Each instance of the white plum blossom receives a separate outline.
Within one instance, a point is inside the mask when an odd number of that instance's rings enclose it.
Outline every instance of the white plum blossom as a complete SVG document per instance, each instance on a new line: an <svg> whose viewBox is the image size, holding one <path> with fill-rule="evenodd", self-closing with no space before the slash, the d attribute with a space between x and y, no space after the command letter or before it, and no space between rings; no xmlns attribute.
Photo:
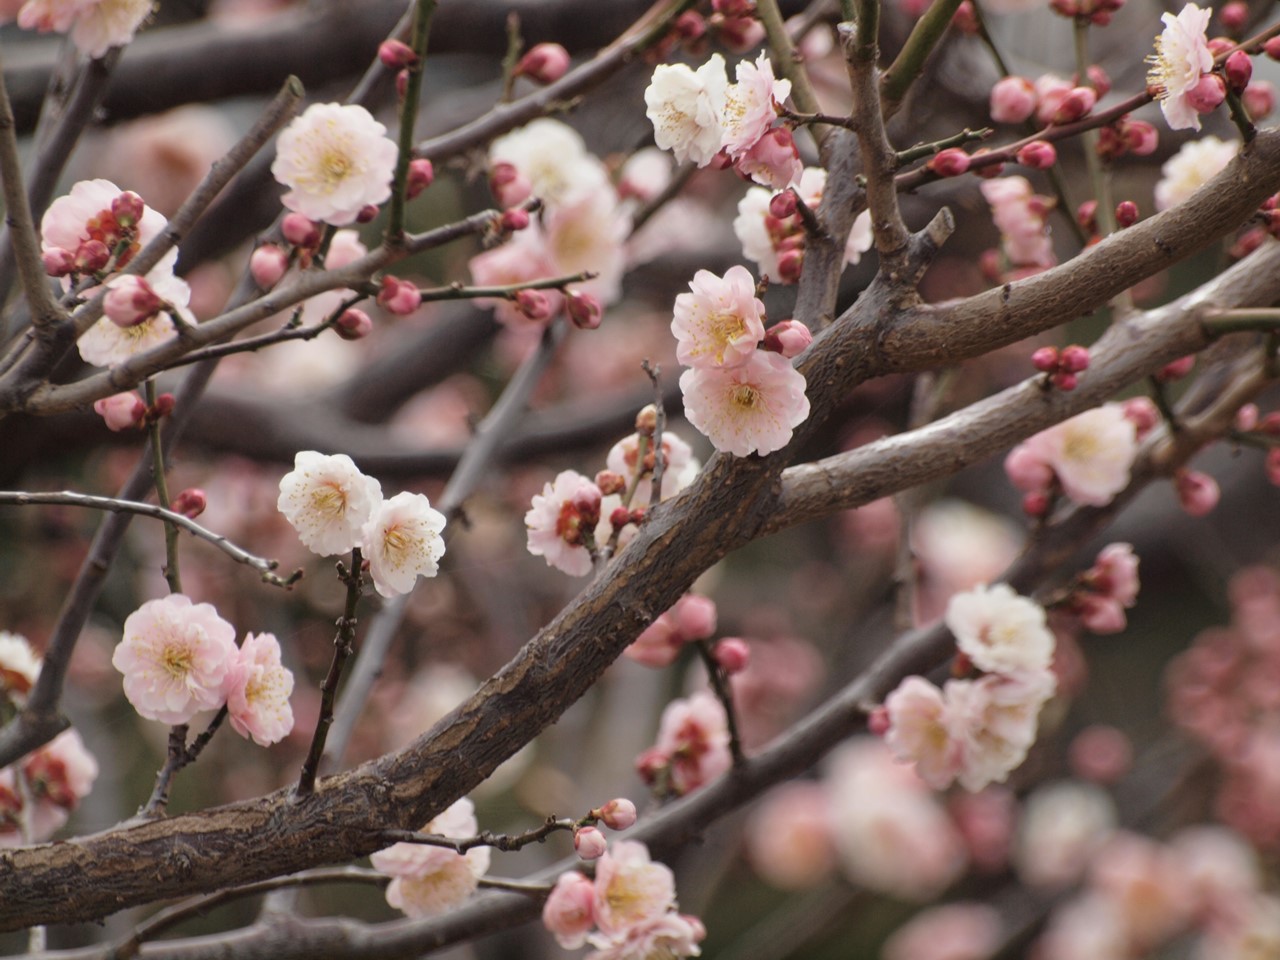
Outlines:
<svg viewBox="0 0 1280 960"><path fill-rule="evenodd" d="M727 87L723 115L722 147L734 160L743 155L766 134L777 117L779 108L790 94L792 84L787 79L775 79L771 61L766 53L761 53L756 63L744 60L738 63L736 69L737 82Z"/></svg>
<svg viewBox="0 0 1280 960"><path fill-rule="evenodd" d="M602 191L611 191L607 172L601 161L589 152L581 136L567 124L551 118L540 118L493 141L489 150L489 164L509 163L528 179L534 195L552 210L559 206Z"/></svg>
<svg viewBox="0 0 1280 960"><path fill-rule="evenodd" d="M100 58L112 47L128 44L156 5L152 0L28 0L18 12L18 24L25 29L35 29L41 32L69 32L73 43L85 56Z"/></svg>
<svg viewBox="0 0 1280 960"><path fill-rule="evenodd" d="M1047 628L1045 610L1033 601L1019 595L1006 584L983 586L952 596L945 617L946 624L955 636L958 648L981 670L998 673L1009 673L1021 670L1043 670L1048 668L1052 660L1055 642L1052 632Z"/></svg>
<svg viewBox="0 0 1280 960"><path fill-rule="evenodd" d="M696 72L684 64L658 65L645 92L646 112L654 127L656 144L660 149L671 150L678 162L690 161L701 167L708 165L720 150L723 131L722 121L728 84L724 58L714 53Z"/></svg>
<svg viewBox="0 0 1280 960"><path fill-rule="evenodd" d="M1095 785L1081 781L1067 780L1038 787L1027 798L1022 808L1014 856L1014 862L1020 879L1031 886L1053 890L1063 889L1077 882L1083 875L1091 859L1117 825L1118 817L1114 802L1106 791Z"/></svg>
<svg viewBox="0 0 1280 960"><path fill-rule="evenodd" d="M77 343L77 348L84 362L97 366L111 367L169 341L178 334L169 310L163 310L140 323L126 327L120 327L107 317L103 317L81 335ZM187 323L194 323L194 318L188 309L191 292L187 282L171 273L172 260L167 267L165 261L148 273L146 279L155 293Z"/></svg>
<svg viewBox="0 0 1280 960"><path fill-rule="evenodd" d="M447 848L422 844L398 843L370 856L374 869L394 878L386 891L387 902L413 919L439 915L461 904L477 889L479 880L489 869L491 850L481 845L461 854ZM421 832L462 839L479 833L471 799L463 797L422 828Z"/></svg>
<svg viewBox="0 0 1280 960"><path fill-rule="evenodd" d="M390 195L392 178L398 154L398 146L385 135L387 129L362 106L330 103L313 105L290 123L278 138L277 155L271 170L277 181L291 189L281 198L284 206L313 220L341 226L353 223L364 206L382 204Z"/></svg>
<svg viewBox="0 0 1280 960"><path fill-rule="evenodd" d="M662 447L665 460L661 488L661 499L668 499L690 484L700 471L701 466L688 443L670 430L664 430L662 436ZM647 468L637 482L636 478L639 467L639 439L637 434L631 434L611 447L606 457L606 468L625 478L629 488L634 483L633 503L646 505L651 501L652 479L652 468ZM651 457L646 456L646 467Z"/></svg>
<svg viewBox="0 0 1280 960"><path fill-rule="evenodd" d="M361 473L352 460L344 454L323 455L315 451L300 451L295 455L295 468L281 479L277 507L297 532L304 545L322 557L346 553L362 543L362 530L382 501L381 487L377 480Z"/></svg>
<svg viewBox="0 0 1280 960"><path fill-rule="evenodd" d="M1164 13L1161 18L1165 28L1155 42L1156 54L1147 58L1151 66L1147 83L1160 89L1159 102L1168 125L1172 130L1187 129L1199 130L1201 126L1198 112L1191 103L1189 95L1195 90L1203 75L1213 69L1214 59L1207 42L1206 33L1213 12L1210 8L1202 9L1190 2L1178 14Z"/></svg>
<svg viewBox="0 0 1280 960"><path fill-rule="evenodd" d="M294 684L293 673L282 665L280 646L274 635L269 633L246 635L223 684L231 725L241 736L250 737L261 746L268 746L280 741L292 731L294 720L289 700Z"/></svg>
<svg viewBox="0 0 1280 960"><path fill-rule="evenodd" d="M588 478L570 469L557 474L553 482L545 484L542 493L533 496L530 509L524 517L527 533L527 548L532 555L545 557L547 564L573 576L586 576L592 569L592 553L588 546L589 541L599 546L608 538L610 530L608 514L601 506L611 500L620 505L620 498L602 498L600 488Z"/></svg>
<svg viewBox="0 0 1280 960"><path fill-rule="evenodd" d="M951 717L951 732L963 741L963 763L957 778L962 787L974 793L992 783L1002 783L1023 761L1036 738L1040 709L1056 690L1056 679L1049 670L1006 675L987 675L978 680L949 680L944 689Z"/></svg>
<svg viewBox="0 0 1280 960"><path fill-rule="evenodd" d="M706 936L705 927L697 917L669 912L631 926L624 932L611 936L592 934L587 938L595 949L586 956L586 960L678 960L682 958L699 956L701 951L698 945Z"/></svg>
<svg viewBox="0 0 1280 960"><path fill-rule="evenodd" d="M620 298L622 277L626 267L625 244L630 232L631 219L628 210L618 202L616 193L607 186L548 209L542 221L541 230L553 275L566 275L589 271L597 274L596 278L574 284L574 290L597 297L604 304L612 304Z"/></svg>
<svg viewBox="0 0 1280 960"><path fill-rule="evenodd" d="M1155 205L1157 210L1168 209L1187 200L1206 183L1223 170L1239 151L1239 141L1225 141L1213 135L1185 142L1175 154L1161 166L1161 176L1154 189Z"/></svg>
<svg viewBox="0 0 1280 960"><path fill-rule="evenodd" d="M432 578L438 571L438 562L445 552L445 544L441 535L446 521L444 515L432 508L426 495L402 492L379 504L362 529L362 546L376 590L384 597L390 598L411 592L419 576Z"/></svg>
<svg viewBox="0 0 1280 960"><path fill-rule="evenodd" d="M951 719L942 690L923 677L909 676L885 699L885 707L891 725L885 734L885 742L898 760L914 763L917 773L924 782L935 789L944 789L954 782L963 762L962 743L954 737L950 728Z"/></svg>
<svg viewBox="0 0 1280 960"><path fill-rule="evenodd" d="M710 440L717 450L739 456L770 453L783 447L791 440L793 430L808 417L810 406L805 394L806 380L786 359L777 354L756 350L743 364L732 368L693 368L685 371L679 381L683 393L686 419Z"/></svg>
<svg viewBox="0 0 1280 960"><path fill-rule="evenodd" d="M672 871L664 864L653 862L645 845L635 841L622 840L612 843L596 864L594 916L597 925L605 936L624 935L632 928L665 915L675 905L675 886Z"/></svg>
<svg viewBox="0 0 1280 960"><path fill-rule="evenodd" d="M1066 496L1077 503L1092 506L1106 506L1129 484L1130 470L1137 453L1136 427L1120 404L1107 404L1078 415L1036 435L1026 442L1052 469Z"/></svg>
<svg viewBox="0 0 1280 960"><path fill-rule="evenodd" d="M743 266L732 266L722 278L706 270L698 270L689 285L691 292L677 295L671 329L677 340L677 359L684 365L698 367L731 367L745 363L756 351L756 347L764 337L764 304L755 297L756 285L750 273Z"/></svg>
<svg viewBox="0 0 1280 960"><path fill-rule="evenodd" d="M0 698L7 697L22 703L37 679L41 666L42 660L34 651L26 638L18 634L0 630Z"/></svg>

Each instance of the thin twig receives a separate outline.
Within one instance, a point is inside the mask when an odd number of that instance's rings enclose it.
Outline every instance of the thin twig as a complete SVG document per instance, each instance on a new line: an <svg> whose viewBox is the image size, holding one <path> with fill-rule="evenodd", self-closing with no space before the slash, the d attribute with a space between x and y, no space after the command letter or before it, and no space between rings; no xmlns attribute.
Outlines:
<svg viewBox="0 0 1280 960"><path fill-rule="evenodd" d="M399 149L392 187L391 202L385 236L387 244L398 245L403 241L407 183L414 142L414 127L418 112L427 44L432 18L437 6L436 0L415 0L410 45L416 54L414 62L407 67L408 82L400 104L398 142Z"/></svg>
<svg viewBox="0 0 1280 960"><path fill-rule="evenodd" d="M696 647L706 669L713 692L725 710L729 740L729 746L734 765L738 766L746 761L742 746L731 689L727 675L715 657L711 644L707 639L701 639L696 642Z"/></svg>
<svg viewBox="0 0 1280 960"><path fill-rule="evenodd" d="M166 512L172 512L166 472L166 465L159 417L149 413L147 426L152 464L153 481L160 509ZM177 544L178 536L178 525L164 520L165 532L166 560L163 572L171 593L182 593ZM145 394L148 411L155 411L157 406L157 393L154 378L145 383Z"/></svg>
<svg viewBox="0 0 1280 960"><path fill-rule="evenodd" d="M459 854L481 847L487 847L506 852L518 851L534 843L543 843L552 833L572 831L580 827L597 822L597 818L589 816L578 820L550 816L538 827L521 834L511 835L483 831L476 836L465 838L452 838L441 835L402 830L385 830L379 835L388 845L401 842L448 848Z"/></svg>
<svg viewBox="0 0 1280 960"><path fill-rule="evenodd" d="M189 729L187 724L175 725L170 729L166 761L158 773L152 794L142 811L144 817L155 817L163 814L168 802L171 783L174 776L187 766L196 761L228 715L228 707L224 704L212 719L207 727L188 746L186 739Z"/></svg>
<svg viewBox="0 0 1280 960"><path fill-rule="evenodd" d="M663 394L660 378L661 366L653 365L646 358L642 363L642 368L652 383L654 392L655 425L652 440L654 456L654 465L651 479L650 508L656 507L662 499L661 486L666 467L666 452L663 446L663 434L666 424L666 417ZM641 457L637 464L637 479L644 471L644 460L648 458Z"/></svg>

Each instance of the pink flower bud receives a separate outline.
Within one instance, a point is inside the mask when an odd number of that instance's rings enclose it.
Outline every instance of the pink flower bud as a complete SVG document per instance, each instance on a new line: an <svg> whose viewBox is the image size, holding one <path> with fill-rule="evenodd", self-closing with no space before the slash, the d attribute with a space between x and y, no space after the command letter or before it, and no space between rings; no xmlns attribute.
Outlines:
<svg viewBox="0 0 1280 960"><path fill-rule="evenodd" d="M1052 346L1045 346L1035 350L1031 357L1032 364L1037 371L1045 373L1053 373L1059 368L1059 356L1057 348Z"/></svg>
<svg viewBox="0 0 1280 960"><path fill-rule="evenodd" d="M733 164L740 175L776 189L785 187L799 178L803 170L798 149L791 131L786 127L775 127L764 134Z"/></svg>
<svg viewBox="0 0 1280 960"><path fill-rule="evenodd" d="M91 239L82 243L76 251L73 263L73 272L80 274L95 274L105 268L111 259L111 251L103 242L95 239Z"/></svg>
<svg viewBox="0 0 1280 960"><path fill-rule="evenodd" d="M378 48L378 58L389 70L398 71L414 65L418 62L418 57L412 47L402 41L394 39L387 39Z"/></svg>
<svg viewBox="0 0 1280 960"><path fill-rule="evenodd" d="M1039 454L1026 445L1019 445L1009 452L1004 462L1004 469L1008 478L1015 488L1024 492L1034 492L1048 489L1054 480L1054 473L1052 468Z"/></svg>
<svg viewBox="0 0 1280 960"><path fill-rule="evenodd" d="M1137 205L1134 201L1126 200L1120 202L1117 206L1115 212L1116 221L1119 227L1124 228L1131 226L1139 220L1139 209Z"/></svg>
<svg viewBox="0 0 1280 960"><path fill-rule="evenodd" d="M1212 511L1220 499L1220 490L1215 478L1201 472L1189 470L1179 470L1174 477L1175 489L1181 505L1185 512L1192 517L1201 517Z"/></svg>
<svg viewBox="0 0 1280 960"><path fill-rule="evenodd" d="M403 99L406 95L409 82L409 69L401 69L396 75L395 82L395 87L399 98Z"/></svg>
<svg viewBox="0 0 1280 960"><path fill-rule="evenodd" d="M532 195L532 185L529 179L511 163L500 162L493 165L489 177L490 189L498 203L504 207L511 207L522 203Z"/></svg>
<svg viewBox="0 0 1280 960"><path fill-rule="evenodd" d="M1229 38L1223 37L1215 37L1207 41L1208 48L1212 55L1216 58L1227 53L1233 49L1235 45Z"/></svg>
<svg viewBox="0 0 1280 960"><path fill-rule="evenodd" d="M631 523L637 524L641 524L644 520L648 509L644 507L632 507L629 512L629 518Z"/></svg>
<svg viewBox="0 0 1280 960"><path fill-rule="evenodd" d="M670 766L671 759L661 748L652 747L639 754L635 761L635 768L637 773L646 784L652 787Z"/></svg>
<svg viewBox="0 0 1280 960"><path fill-rule="evenodd" d="M963 0L954 13L951 22L951 27L960 34L973 35L978 32L978 21L972 4L967 0Z"/></svg>
<svg viewBox="0 0 1280 960"><path fill-rule="evenodd" d="M1137 439L1141 440L1160 423L1161 416L1153 401L1148 397L1134 397L1122 402L1124 416L1135 425Z"/></svg>
<svg viewBox="0 0 1280 960"><path fill-rule="evenodd" d="M1155 375L1156 379L1163 383L1179 380L1188 375L1194 367L1196 356L1192 354L1171 362L1160 369Z"/></svg>
<svg viewBox="0 0 1280 960"><path fill-rule="evenodd" d="M1105 97L1112 87L1111 79L1103 67L1097 64L1091 64L1086 71L1086 75L1091 85L1099 98Z"/></svg>
<svg viewBox="0 0 1280 960"><path fill-rule="evenodd" d="M337 318L334 324L334 330L342 339L352 341L364 338L373 331L373 323L368 314L363 311L353 307L346 310Z"/></svg>
<svg viewBox="0 0 1280 960"><path fill-rule="evenodd" d="M418 158L410 161L406 183L406 197L411 200L419 195L434 182L434 168L430 159Z"/></svg>
<svg viewBox="0 0 1280 960"><path fill-rule="evenodd" d="M1226 94L1226 86L1224 80L1216 74L1204 74L1194 87L1190 89L1186 95L1186 102L1199 113L1207 113L1212 111L1222 103Z"/></svg>
<svg viewBox="0 0 1280 960"><path fill-rule="evenodd" d="M1097 95L1094 90L1088 87L1077 87L1071 89L1060 102L1052 117L1052 124L1063 125L1080 120L1090 112L1096 103Z"/></svg>
<svg viewBox="0 0 1280 960"><path fill-rule="evenodd" d="M884 736L892 726L892 721L887 708L883 704L873 708L868 715L867 725L869 733L875 736Z"/></svg>
<svg viewBox="0 0 1280 960"><path fill-rule="evenodd" d="M1076 217L1077 221L1083 229L1089 232L1096 232L1097 228L1096 214L1097 210L1097 202L1094 200L1088 200L1081 203L1077 208Z"/></svg>
<svg viewBox="0 0 1280 960"><path fill-rule="evenodd" d="M717 627L717 606L713 600L704 596L693 594L686 594L672 607L669 616L676 631L684 642L707 639L714 635Z"/></svg>
<svg viewBox="0 0 1280 960"><path fill-rule="evenodd" d="M301 214L291 212L284 217L281 224L282 236L292 245L306 249L312 249L319 246L322 236L320 226Z"/></svg>
<svg viewBox="0 0 1280 960"><path fill-rule="evenodd" d="M968 170L970 159L966 152L958 148L949 148L941 151L929 160L926 167L941 177L948 177L960 175Z"/></svg>
<svg viewBox="0 0 1280 960"><path fill-rule="evenodd" d="M1272 412L1263 417L1259 425L1259 429L1264 433L1271 436L1280 436L1280 412Z"/></svg>
<svg viewBox="0 0 1280 960"><path fill-rule="evenodd" d="M774 195L771 199L769 205L769 214L779 220L784 220L794 215L797 210L797 195L793 189L786 189Z"/></svg>
<svg viewBox="0 0 1280 960"><path fill-rule="evenodd" d="M366 204L360 208L356 216L356 223L361 224L370 223L377 217L379 210L378 206L373 204Z"/></svg>
<svg viewBox="0 0 1280 960"><path fill-rule="evenodd" d="M1126 122L1123 129L1123 136L1129 151L1137 156L1146 156L1151 154L1158 148L1159 138L1158 132L1154 125L1144 121L1136 120Z"/></svg>
<svg viewBox="0 0 1280 960"><path fill-rule="evenodd" d="M1243 91L1248 85L1252 75L1252 61L1250 56L1242 50L1237 50L1227 57L1223 70L1226 81L1231 90L1237 94Z"/></svg>
<svg viewBox="0 0 1280 960"><path fill-rule="evenodd" d="M802 271L804 254L802 249L792 249L781 252L778 257L779 280L786 285L798 282Z"/></svg>
<svg viewBox="0 0 1280 960"><path fill-rule="evenodd" d="M145 278L133 275L123 275L111 280L103 303L104 313L113 323L122 328L129 328L145 322L157 314L165 304Z"/></svg>
<svg viewBox="0 0 1280 960"><path fill-rule="evenodd" d="M177 495L171 502L170 509L174 512L185 516L189 519L194 519L204 512L207 506L207 496L201 488L188 488Z"/></svg>
<svg viewBox="0 0 1280 960"><path fill-rule="evenodd" d="M1093 725L1082 730L1073 740L1069 748L1069 762L1074 773L1082 779L1103 784L1115 783L1128 772L1132 764L1133 752L1130 740L1123 732L1113 727L1102 725Z"/></svg>
<svg viewBox="0 0 1280 960"><path fill-rule="evenodd" d="M543 291L525 289L517 292L514 296L514 301L521 313L531 320L540 321L548 319L552 313L550 300Z"/></svg>
<svg viewBox="0 0 1280 960"><path fill-rule="evenodd" d="M804 324L794 320L784 320L769 328L761 344L762 349L778 353L788 359L793 359L805 351L813 340L812 332Z"/></svg>
<svg viewBox="0 0 1280 960"><path fill-rule="evenodd" d="M1240 0L1231 0L1218 11L1219 20L1223 29L1233 34L1237 34L1245 28L1248 22L1249 12L1248 4Z"/></svg>
<svg viewBox="0 0 1280 960"><path fill-rule="evenodd" d="M602 321L602 307L598 299L589 294L574 292L569 294L566 300L566 310L571 321L577 327L584 330L597 329Z"/></svg>
<svg viewBox="0 0 1280 960"><path fill-rule="evenodd" d="M1280 60L1280 36L1269 38L1264 44L1263 49L1267 56L1274 60Z"/></svg>
<svg viewBox="0 0 1280 960"><path fill-rule="evenodd" d="M736 637L728 637L719 641L713 649L713 655L717 663L727 674L732 676L745 670L750 661L750 652L748 644L744 639Z"/></svg>
<svg viewBox="0 0 1280 960"><path fill-rule="evenodd" d="M596 486L600 489L603 496L618 495L625 491L627 483L626 478L620 474L607 470L602 470L597 473L594 480Z"/></svg>
<svg viewBox="0 0 1280 960"><path fill-rule="evenodd" d="M610 523L613 530L617 531L622 529L631 522L630 512L628 508L619 506L613 509L610 515Z"/></svg>
<svg viewBox="0 0 1280 960"><path fill-rule="evenodd" d="M390 275L384 275L381 281L381 289L376 298L378 305L391 314L400 315L408 315L417 310L421 303L421 294L415 284Z"/></svg>
<svg viewBox="0 0 1280 960"><path fill-rule="evenodd" d="M505 232L515 232L523 230L529 226L530 217L527 211L521 208L514 207L504 211L499 220L499 228Z"/></svg>
<svg viewBox="0 0 1280 960"><path fill-rule="evenodd" d="M1259 418L1259 407L1253 403L1247 403L1240 407L1235 416L1234 421L1235 429L1242 432L1252 431L1257 426Z"/></svg>
<svg viewBox="0 0 1280 960"><path fill-rule="evenodd" d="M1056 150L1050 142L1037 140L1023 146L1017 153L1016 158L1019 163L1033 169L1047 169L1053 166L1057 159Z"/></svg>
<svg viewBox="0 0 1280 960"><path fill-rule="evenodd" d="M159 395L154 405L149 412L151 416L153 416L158 419L171 414L176 405L176 400L173 394L167 392Z"/></svg>
<svg viewBox="0 0 1280 960"><path fill-rule="evenodd" d="M593 861L603 856L607 848L607 841L602 832L594 827L587 826L577 829L574 833L574 844L575 850L580 858L585 861Z"/></svg>
<svg viewBox="0 0 1280 960"><path fill-rule="evenodd" d="M1062 369L1070 373L1081 373L1089 367L1090 357L1088 349L1082 346L1073 344L1062 349L1060 356L1060 364Z"/></svg>
<svg viewBox="0 0 1280 960"><path fill-rule="evenodd" d="M690 10L680 15L673 24L673 31L681 39L690 44L695 43L703 38L707 28L705 18L695 10Z"/></svg>
<svg viewBox="0 0 1280 960"><path fill-rule="evenodd" d="M583 523L593 526L598 522L602 500L602 493L598 487L593 484L583 484L575 492L571 502L573 507L582 518Z"/></svg>
<svg viewBox="0 0 1280 960"><path fill-rule="evenodd" d="M615 830L625 830L634 825L637 819L637 809L633 802L625 798L614 798L601 807L595 814L608 828Z"/></svg>
<svg viewBox="0 0 1280 960"><path fill-rule="evenodd" d="M289 263L288 255L277 245L268 243L259 246L250 257L250 272L256 284L263 290L270 290L278 283L288 269Z"/></svg>
<svg viewBox="0 0 1280 960"><path fill-rule="evenodd" d="M1048 494L1042 492L1026 493L1022 501L1022 510L1028 517L1037 518L1045 516L1048 512L1051 502Z"/></svg>
<svg viewBox="0 0 1280 960"><path fill-rule="evenodd" d="M130 191L124 191L112 200L111 207L112 215L120 227L127 228L135 226L141 219L145 211L145 204L140 196Z"/></svg>
<svg viewBox="0 0 1280 960"><path fill-rule="evenodd" d="M1259 81L1251 82L1241 95L1242 101L1251 119L1256 121L1267 117L1273 112L1275 105L1275 88L1269 81Z"/></svg>
<svg viewBox="0 0 1280 960"><path fill-rule="evenodd" d="M569 871L559 877L544 905L542 913L542 921L547 930L567 949L573 949L583 944L587 935L594 926L594 883L578 871Z"/></svg>
<svg viewBox="0 0 1280 960"><path fill-rule="evenodd" d="M47 275L54 277L65 277L74 271L76 258L71 251L56 247L43 251L42 256L42 262Z"/></svg>
<svg viewBox="0 0 1280 960"><path fill-rule="evenodd" d="M1054 387L1064 392L1069 392L1075 389L1078 385L1078 377L1076 374L1060 370L1051 375L1050 381Z"/></svg>
<svg viewBox="0 0 1280 960"><path fill-rule="evenodd" d="M1089 594L1077 598L1075 611L1083 626L1092 633L1100 635L1109 635L1122 632L1127 627L1127 619L1123 606L1112 598Z"/></svg>
<svg viewBox="0 0 1280 960"><path fill-rule="evenodd" d="M1024 77L1010 76L1002 79L993 86L990 97L990 114L993 121L999 123L1021 123L1028 119L1035 111L1037 103L1037 96L1034 85Z"/></svg>
<svg viewBox="0 0 1280 960"><path fill-rule="evenodd" d="M558 43L539 43L528 50L520 61L516 69L518 74L522 74L539 84L548 85L562 78L570 66L570 57L566 49Z"/></svg>
<svg viewBox="0 0 1280 960"><path fill-rule="evenodd" d="M136 392L126 392L96 400L93 405L94 412L101 416L110 431L118 432L131 428L140 427L145 423L146 413L146 405Z"/></svg>
<svg viewBox="0 0 1280 960"><path fill-rule="evenodd" d="M766 37L765 28L759 20L749 16L725 18L719 25L719 34L721 43L734 53L746 53L762 43Z"/></svg>

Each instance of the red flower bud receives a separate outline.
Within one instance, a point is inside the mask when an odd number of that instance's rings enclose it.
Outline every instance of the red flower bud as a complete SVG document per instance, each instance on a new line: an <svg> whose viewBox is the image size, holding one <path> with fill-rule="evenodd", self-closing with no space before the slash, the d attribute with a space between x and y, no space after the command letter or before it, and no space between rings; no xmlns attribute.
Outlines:
<svg viewBox="0 0 1280 960"><path fill-rule="evenodd" d="M1045 346L1035 350L1031 357L1031 361L1036 370L1043 373L1054 373L1059 367L1059 356L1057 348L1052 346Z"/></svg>
<svg viewBox="0 0 1280 960"><path fill-rule="evenodd" d="M334 324L334 330L343 340L358 340L370 334L373 328L372 320L367 313L356 308L347 308L336 320Z"/></svg>
<svg viewBox="0 0 1280 960"><path fill-rule="evenodd" d="M388 39L381 44L378 49L379 60L390 70L398 71L414 65L418 62L418 57L413 48L401 41L394 39Z"/></svg>
<svg viewBox="0 0 1280 960"><path fill-rule="evenodd" d="M967 171L970 161L969 155L959 148L949 148L941 151L929 160L926 167L938 175L944 177L957 176Z"/></svg>
<svg viewBox="0 0 1280 960"><path fill-rule="evenodd" d="M91 239L82 243L75 253L72 272L83 274L94 274L105 268L111 259L111 251L102 241Z"/></svg>
<svg viewBox="0 0 1280 960"><path fill-rule="evenodd" d="M526 229L529 225L530 219L528 212L520 208L512 208L504 211L499 220L499 228L505 232L515 232Z"/></svg>
<svg viewBox="0 0 1280 960"><path fill-rule="evenodd" d="M1060 354L1060 368L1069 373L1080 373L1087 369L1090 363L1090 355L1088 349L1080 345L1073 344L1063 348Z"/></svg>
<svg viewBox="0 0 1280 960"><path fill-rule="evenodd" d="M769 205L769 214L779 220L787 219L796 213L798 197L793 189L789 188L774 195L771 199Z"/></svg>
<svg viewBox="0 0 1280 960"><path fill-rule="evenodd" d="M434 182L434 167L430 160L423 158L418 158L410 161L406 183L406 195L411 201Z"/></svg>
<svg viewBox="0 0 1280 960"><path fill-rule="evenodd" d="M524 289L517 292L514 296L514 301L521 312L530 320L539 321L548 319L551 315L551 303L544 291Z"/></svg>
<svg viewBox="0 0 1280 960"><path fill-rule="evenodd" d="M309 249L319 247L322 235L319 225L301 214L295 213L289 213L282 220L281 228L284 239L294 246Z"/></svg>
<svg viewBox="0 0 1280 960"><path fill-rule="evenodd" d="M575 292L569 294L566 301L566 309L571 322L580 329L595 329L600 326L602 318L602 307L598 299L588 294Z"/></svg>
<svg viewBox="0 0 1280 960"><path fill-rule="evenodd" d="M1047 169L1053 166L1057 159L1056 150L1050 142L1037 140L1023 146L1016 154L1016 158L1019 163L1033 169Z"/></svg>
<svg viewBox="0 0 1280 960"><path fill-rule="evenodd" d="M537 83L545 85L553 83L563 77L570 65L570 57L566 49L558 43L540 43L529 49L524 55L517 66L516 71Z"/></svg>
<svg viewBox="0 0 1280 960"><path fill-rule="evenodd" d="M206 492L199 488L190 488L181 492L171 501L170 509L174 512L185 516L189 519L194 519L206 510L207 504Z"/></svg>
<svg viewBox="0 0 1280 960"><path fill-rule="evenodd" d="M1242 0L1231 0L1218 11L1219 20L1223 29L1233 34L1238 34L1247 26L1249 15L1249 6Z"/></svg>
<svg viewBox="0 0 1280 960"><path fill-rule="evenodd" d="M1115 214L1118 225L1122 228L1132 226L1139 218L1139 210L1137 205L1134 201L1126 200L1119 203L1116 208Z"/></svg>
<svg viewBox="0 0 1280 960"><path fill-rule="evenodd" d="M1238 94L1242 92L1248 85L1252 75L1252 61L1250 56L1242 50L1237 50L1227 57L1223 70L1226 81L1232 91Z"/></svg>
<svg viewBox="0 0 1280 960"><path fill-rule="evenodd" d="M123 228L132 227L140 221L145 211L145 205L142 199L137 194L130 191L125 191L112 200L111 211L118 225Z"/></svg>

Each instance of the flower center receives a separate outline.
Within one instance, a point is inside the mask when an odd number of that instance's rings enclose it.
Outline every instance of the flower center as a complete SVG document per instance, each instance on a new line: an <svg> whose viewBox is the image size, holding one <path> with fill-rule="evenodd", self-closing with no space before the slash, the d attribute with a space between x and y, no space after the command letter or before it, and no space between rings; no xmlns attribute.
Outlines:
<svg viewBox="0 0 1280 960"><path fill-rule="evenodd" d="M189 649L170 646L165 648L161 661L161 666L170 676L176 679L183 679L190 673L192 665L192 657Z"/></svg>
<svg viewBox="0 0 1280 960"><path fill-rule="evenodd" d="M730 394L730 398L733 405L739 408L744 412L752 412L762 405L762 394L752 384L739 384L733 388Z"/></svg>
<svg viewBox="0 0 1280 960"><path fill-rule="evenodd" d="M311 495L311 507L322 516L328 519L339 519L345 514L347 503L346 495L340 486L332 483L325 483L314 490Z"/></svg>
<svg viewBox="0 0 1280 960"><path fill-rule="evenodd" d="M415 550L415 539L400 526L392 526L385 531L383 538L383 544L385 553L390 564L397 567L402 566L407 556Z"/></svg>

